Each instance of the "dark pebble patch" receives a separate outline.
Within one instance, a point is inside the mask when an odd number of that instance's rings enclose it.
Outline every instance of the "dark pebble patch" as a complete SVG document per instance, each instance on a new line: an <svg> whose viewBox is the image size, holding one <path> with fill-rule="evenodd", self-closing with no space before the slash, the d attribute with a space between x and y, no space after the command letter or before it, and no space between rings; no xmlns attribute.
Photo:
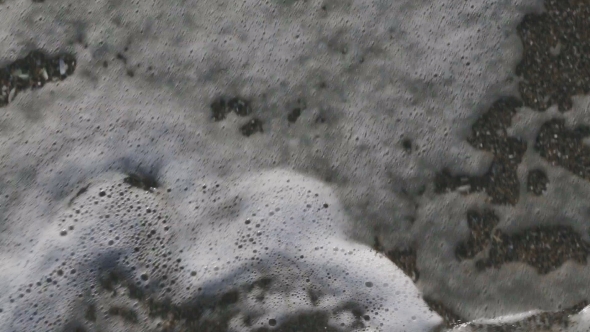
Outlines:
<svg viewBox="0 0 590 332"><path fill-rule="evenodd" d="M544 171L540 170L533 170L528 173L527 179L527 191L532 194L537 196L541 196L546 190L549 182L548 178Z"/></svg>
<svg viewBox="0 0 590 332"><path fill-rule="evenodd" d="M499 219L491 210L485 210L481 212L471 210L467 212L467 223L470 230L470 236L467 241L459 243L455 250L455 254L458 260L472 259L478 254L485 250L490 243L491 234L493 229L497 226Z"/></svg>
<svg viewBox="0 0 590 332"><path fill-rule="evenodd" d="M590 181L590 147L583 143L583 140L590 135L590 128L586 126L579 126L573 129L568 129L565 125L564 119L553 119L543 124L536 139L535 148L541 156L553 165L562 167L576 175L586 180Z"/></svg>
<svg viewBox="0 0 590 332"><path fill-rule="evenodd" d="M471 232L469 239L458 244L455 251L458 261L471 259L483 252L485 257L475 261L476 268L481 271L490 268L500 268L503 264L513 262L521 262L536 268L539 274L546 274L558 268L568 260L573 260L578 263L585 264L587 256L590 252L590 245L583 240L570 226L557 225L543 226L536 226L511 235L505 233L499 229L495 228L499 223L499 219L492 210L484 210L483 212L471 211L467 213L468 226Z"/></svg>
<svg viewBox="0 0 590 332"><path fill-rule="evenodd" d="M230 98L227 104L230 112L231 111L232 111L237 114L237 115L242 117L250 115L252 112L251 106L249 101L239 97Z"/></svg>
<svg viewBox="0 0 590 332"><path fill-rule="evenodd" d="M212 112L212 116L215 121L220 121L226 118L226 116L228 112L225 99L221 98L218 98L211 103L210 107Z"/></svg>
<svg viewBox="0 0 590 332"><path fill-rule="evenodd" d="M263 131L263 123L260 119L254 118L245 124L240 127L240 131L243 136L248 137L256 133L262 133Z"/></svg>
<svg viewBox="0 0 590 332"><path fill-rule="evenodd" d="M151 176L145 176L133 173L125 177L123 181L127 184L133 187L148 191L151 191L159 187L159 184L155 178Z"/></svg>
<svg viewBox="0 0 590 332"><path fill-rule="evenodd" d="M0 107L6 106L16 95L25 90L41 88L47 83L63 80L74 73L76 66L76 60L74 56L70 54L62 54L54 56L49 56L39 50L31 52L26 56L13 62L0 70Z"/></svg>
<svg viewBox="0 0 590 332"><path fill-rule="evenodd" d="M512 118L515 114L518 107L522 106L521 102L511 96L497 100L486 113L473 124L471 135L466 140L475 148L493 153L494 158L488 171L483 176L452 175L447 169L443 169L435 178L435 192L439 194L456 190L466 194L474 192L484 192L490 197L493 204L507 204L514 205L518 202L520 193L520 185L517 173L517 168L527 148L526 143L519 138L508 136L507 129L511 124Z"/></svg>
<svg viewBox="0 0 590 332"><path fill-rule="evenodd" d="M240 97L218 97L211 103L210 107L212 112L212 116L215 121L219 121L224 120L229 113L233 112L242 117L250 115L252 113L252 109L250 101Z"/></svg>
<svg viewBox="0 0 590 332"><path fill-rule="evenodd" d="M573 260L580 264L585 264L590 247L571 227L558 225L556 226L537 226L513 235L508 235L497 228L492 234L488 257L480 260L476 262L476 267L481 270L488 268L500 268L503 264L513 262L521 262L536 268L539 274L546 274L558 268L564 263L569 260Z"/></svg>
<svg viewBox="0 0 590 332"><path fill-rule="evenodd" d="M544 0L544 12L540 14L528 14L518 26L517 32L522 41L523 49L522 60L516 68L516 74L522 78L519 84L519 90L525 105L542 112L552 105L557 104L560 111L568 111L572 106L571 97L575 95L588 94L590 90L590 28L590 1L558 0Z"/></svg>

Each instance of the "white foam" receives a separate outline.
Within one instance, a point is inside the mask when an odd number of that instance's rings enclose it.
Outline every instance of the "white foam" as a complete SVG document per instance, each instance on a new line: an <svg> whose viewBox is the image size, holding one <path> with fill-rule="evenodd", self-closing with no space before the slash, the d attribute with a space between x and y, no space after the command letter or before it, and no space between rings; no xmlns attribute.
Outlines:
<svg viewBox="0 0 590 332"><path fill-rule="evenodd" d="M141 317L141 308L125 288L113 282L119 293L115 298L99 286L106 282L98 282L95 289L89 289L90 280L108 280L109 271L117 271L123 284L134 284L144 273L148 275L146 282L137 282L141 287L174 280L173 290L167 293L162 289L147 292L156 298L157 294L171 299L173 303L185 303L196 295L187 294L186 289L202 288L201 297L212 296L237 289L240 293L236 305L239 315L232 318L234 331L249 331L249 327L238 324L251 312L256 312L256 319L251 320L251 326L266 326L271 318L280 324L294 316L308 312L339 313L329 320L338 327L342 323L350 327L361 322L368 330L383 329L390 331L428 331L441 322L440 318L429 310L409 278L389 261L365 245L351 241L339 225L350 224L331 188L319 181L291 172L275 170L245 176L229 188L222 182L208 190L222 192L224 197L234 197L237 204L230 206L224 201L210 205L208 210L193 210L191 216L186 200L173 203L165 189L150 193L121 184L123 177L109 172L94 182L87 192L75 198L73 205L58 216L56 222L43 231L44 235L26 256L28 273L14 278L13 285L34 284L30 293L22 291L12 295L16 300L15 304L4 303L6 316L13 318L4 320L3 330L30 329L32 323L35 330L48 328L47 324L35 321L36 316L53 323L61 316L61 323L80 324L89 305L93 304L98 308L97 319L88 326L115 330L123 324L119 318L103 319L113 307L129 305ZM174 265L176 258L181 260L183 269L153 269L156 263ZM243 290L263 278L270 279L268 288ZM235 213L209 218L229 206ZM157 323L153 319L145 318L149 326ZM54 286L45 281L48 277L57 282ZM60 235L61 229L68 229L68 235ZM216 197L216 193L206 193L205 197ZM136 327L132 324L122 329L132 330ZM180 219L175 211L185 211ZM197 223L209 219L213 224ZM32 310L33 303L42 305ZM263 302L257 297L264 293Z"/></svg>

